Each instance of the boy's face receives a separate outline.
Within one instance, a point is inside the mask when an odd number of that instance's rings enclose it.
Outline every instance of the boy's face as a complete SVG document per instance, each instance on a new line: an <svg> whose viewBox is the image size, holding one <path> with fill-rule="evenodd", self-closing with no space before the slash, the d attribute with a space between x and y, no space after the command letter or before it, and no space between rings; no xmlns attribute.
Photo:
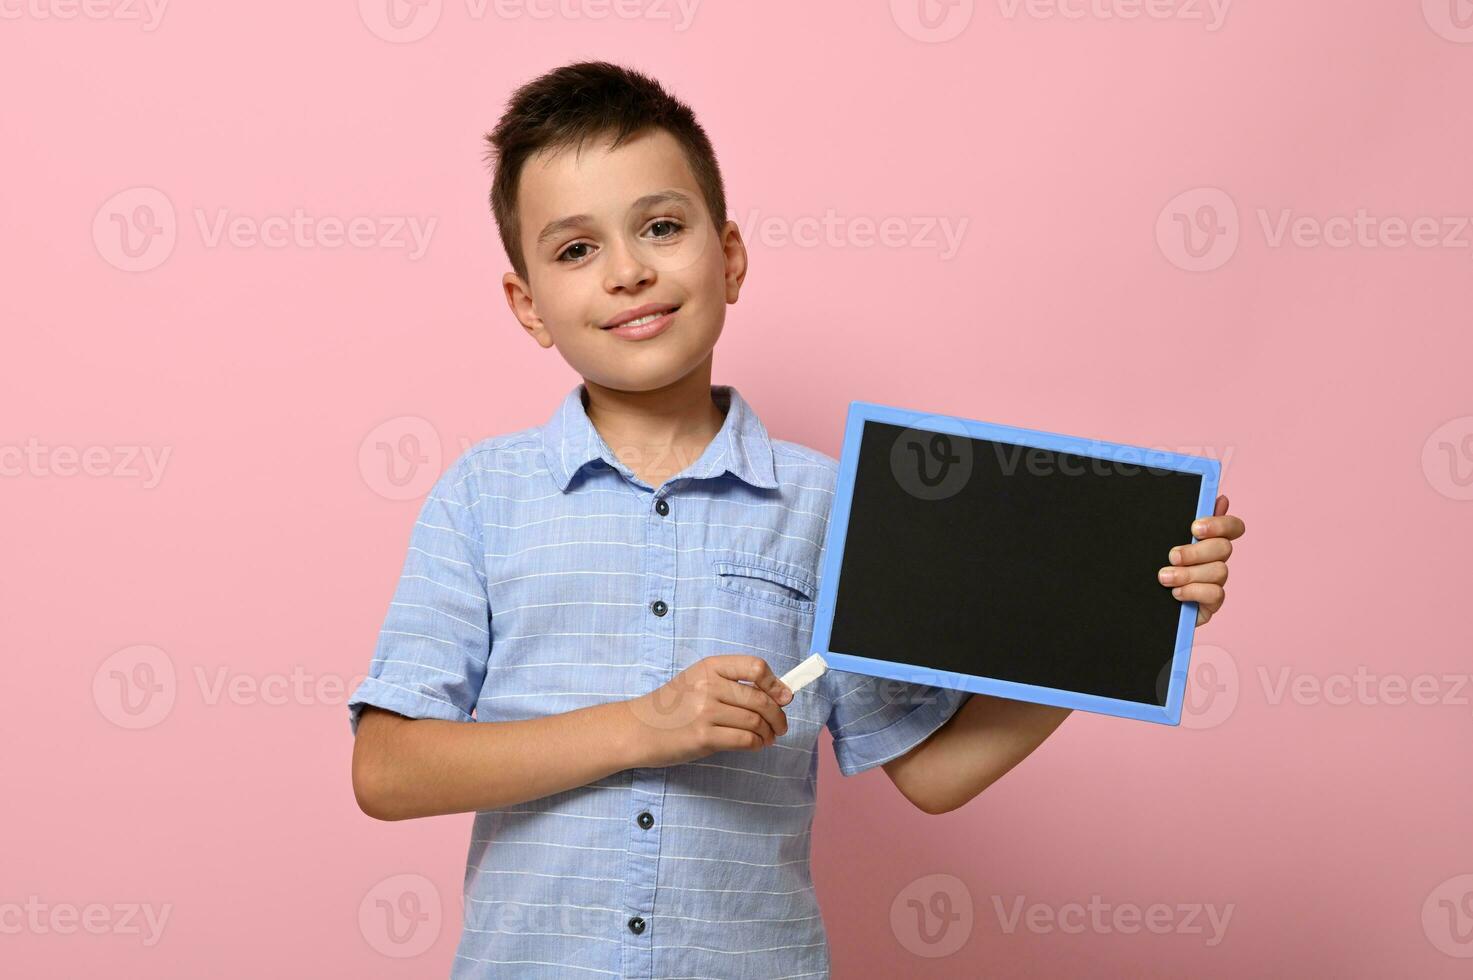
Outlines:
<svg viewBox="0 0 1473 980"><path fill-rule="evenodd" d="M508 272L503 281L508 303L526 330L544 348L555 346L574 370L596 384L623 391L648 391L671 385L706 363L724 324L725 304L735 303L746 271L746 252L734 221L717 228L677 141L667 132L653 127L610 152L607 138L586 143L580 155L569 149L529 158L519 178L521 240L530 282ZM678 308L663 331L643 339L626 338L602 327L612 319L649 304Z"/></svg>

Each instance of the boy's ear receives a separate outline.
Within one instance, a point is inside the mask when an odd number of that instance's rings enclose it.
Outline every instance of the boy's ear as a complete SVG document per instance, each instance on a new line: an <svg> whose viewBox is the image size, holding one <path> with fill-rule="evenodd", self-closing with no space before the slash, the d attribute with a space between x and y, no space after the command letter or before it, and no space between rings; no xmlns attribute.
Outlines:
<svg viewBox="0 0 1473 980"><path fill-rule="evenodd" d="M531 292L526 283L515 272L507 272L503 278L503 288L509 307L526 332L543 348L553 347L553 339L536 311Z"/></svg>
<svg viewBox="0 0 1473 980"><path fill-rule="evenodd" d="M742 284L748 271L748 254L739 227L735 221L728 220L722 230L720 237L725 260L726 302L732 304L737 302Z"/></svg>

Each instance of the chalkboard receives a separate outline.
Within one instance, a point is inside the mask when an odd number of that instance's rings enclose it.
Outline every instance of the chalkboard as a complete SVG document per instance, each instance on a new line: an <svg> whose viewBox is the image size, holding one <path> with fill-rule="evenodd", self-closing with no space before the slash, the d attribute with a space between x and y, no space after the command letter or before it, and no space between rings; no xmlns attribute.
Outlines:
<svg viewBox="0 0 1473 980"><path fill-rule="evenodd" d="M822 573L813 645L831 668L1171 724L1179 723L1197 606L1177 599L1156 578L1172 546L1191 543L1191 521L1212 511L1221 472L1217 460L856 401L850 406Z"/></svg>

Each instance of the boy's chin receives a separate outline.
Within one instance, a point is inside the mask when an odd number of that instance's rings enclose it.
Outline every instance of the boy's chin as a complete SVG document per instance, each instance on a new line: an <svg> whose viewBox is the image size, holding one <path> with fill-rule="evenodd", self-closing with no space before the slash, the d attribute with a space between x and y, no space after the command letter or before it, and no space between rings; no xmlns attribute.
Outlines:
<svg viewBox="0 0 1473 980"><path fill-rule="evenodd" d="M704 356L675 358L669 356L643 357L631 355L621 359L626 362L616 366L607 360L577 372L587 380L608 389L629 392L646 392L671 387L701 368L709 360L710 350Z"/></svg>

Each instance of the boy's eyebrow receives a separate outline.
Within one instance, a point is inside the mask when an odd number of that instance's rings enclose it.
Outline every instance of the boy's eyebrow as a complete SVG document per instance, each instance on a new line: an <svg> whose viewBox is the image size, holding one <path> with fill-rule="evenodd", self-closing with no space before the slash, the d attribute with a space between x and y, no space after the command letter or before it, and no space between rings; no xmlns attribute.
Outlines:
<svg viewBox="0 0 1473 980"><path fill-rule="evenodd" d="M679 190L669 189L646 195L635 201L631 210L641 210L665 203L677 203L692 207L694 203L689 196ZM558 219L548 223L539 234L537 241L538 246L570 227L592 222L592 216L585 214L579 214Z"/></svg>

